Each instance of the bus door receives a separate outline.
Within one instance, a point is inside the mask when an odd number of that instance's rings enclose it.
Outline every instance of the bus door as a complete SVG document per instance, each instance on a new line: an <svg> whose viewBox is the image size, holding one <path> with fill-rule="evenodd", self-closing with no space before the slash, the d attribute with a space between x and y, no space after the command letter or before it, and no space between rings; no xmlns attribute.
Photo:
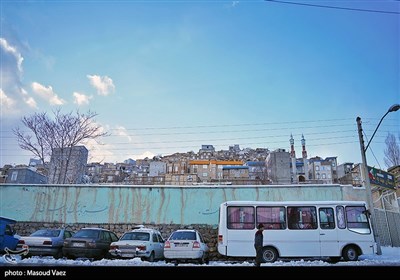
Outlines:
<svg viewBox="0 0 400 280"><path fill-rule="evenodd" d="M302 257L302 256L319 257L320 255L320 251L319 232L317 222L317 211L315 206L287 206L288 223L288 227L286 239L280 250L283 256Z"/></svg>
<svg viewBox="0 0 400 280"><path fill-rule="evenodd" d="M255 208L252 206L229 206L227 209L227 226L226 230L227 246L227 255L232 256L255 256L254 241L254 235L256 231L255 226Z"/></svg>
<svg viewBox="0 0 400 280"><path fill-rule="evenodd" d="M323 257L336 256L340 255L339 251L338 232L336 225L335 227L334 211L333 207L322 207L318 209L319 223L320 251L320 255Z"/></svg>

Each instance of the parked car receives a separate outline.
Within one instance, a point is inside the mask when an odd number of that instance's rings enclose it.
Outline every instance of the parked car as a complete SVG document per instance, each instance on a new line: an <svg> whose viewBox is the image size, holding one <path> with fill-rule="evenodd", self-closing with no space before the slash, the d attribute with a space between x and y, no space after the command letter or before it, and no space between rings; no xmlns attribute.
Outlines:
<svg viewBox="0 0 400 280"><path fill-rule="evenodd" d="M165 242L164 247L164 256L166 262L175 262L176 265L181 262L197 262L201 264L205 263L208 264L209 260L209 248L206 243L201 234L197 230L185 229L174 231Z"/></svg>
<svg viewBox="0 0 400 280"><path fill-rule="evenodd" d="M65 239L71 237L74 232L63 228L59 229L40 229L28 236L21 236L18 242L17 249L21 249L27 245L29 250L27 256L52 256L55 258L59 258L63 257L62 247Z"/></svg>
<svg viewBox="0 0 400 280"><path fill-rule="evenodd" d="M5 217L0 217L0 253L4 253L5 252L5 248L7 248L11 250L15 250L16 249L19 238L19 237L16 233L14 228L13 227L14 225L17 221L13 219Z"/></svg>
<svg viewBox="0 0 400 280"><path fill-rule="evenodd" d="M83 228L78 231L71 237L65 239L63 249L63 254L65 257L73 259L78 258L92 258L98 260L109 257L109 249L112 242L118 241L118 236L113 232L109 230L100 228Z"/></svg>
<svg viewBox="0 0 400 280"><path fill-rule="evenodd" d="M161 234L158 230L144 227L140 227L140 228L124 233L120 239L116 242L111 243L109 252L113 258L130 258L139 257L143 260L154 262L155 260L164 259L164 240Z"/></svg>

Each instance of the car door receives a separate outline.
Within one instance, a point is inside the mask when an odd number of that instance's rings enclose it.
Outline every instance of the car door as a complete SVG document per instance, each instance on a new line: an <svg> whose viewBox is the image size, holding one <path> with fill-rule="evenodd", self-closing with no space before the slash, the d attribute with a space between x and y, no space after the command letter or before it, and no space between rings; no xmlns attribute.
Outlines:
<svg viewBox="0 0 400 280"><path fill-rule="evenodd" d="M153 236L155 256L158 259L163 259L164 253L164 241L162 237L159 233L154 233Z"/></svg>
<svg viewBox="0 0 400 280"><path fill-rule="evenodd" d="M0 252L4 251L6 247L11 250L15 250L19 239L14 236L15 232L10 224L5 224L7 223L2 221L0 225Z"/></svg>

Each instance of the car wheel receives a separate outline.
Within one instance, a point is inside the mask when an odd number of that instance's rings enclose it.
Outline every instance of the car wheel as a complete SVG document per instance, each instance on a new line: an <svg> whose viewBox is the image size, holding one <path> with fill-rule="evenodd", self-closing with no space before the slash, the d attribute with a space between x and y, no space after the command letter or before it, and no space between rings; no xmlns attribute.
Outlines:
<svg viewBox="0 0 400 280"><path fill-rule="evenodd" d="M74 256L70 255L66 255L66 258L69 259L75 260L77 258Z"/></svg>
<svg viewBox="0 0 400 280"><path fill-rule="evenodd" d="M55 259L59 259L63 257L62 249L60 248L54 256Z"/></svg>
<svg viewBox="0 0 400 280"><path fill-rule="evenodd" d="M358 252L356 248L352 246L348 246L344 248L343 251L342 255L344 260L347 261L357 261L358 259Z"/></svg>
<svg viewBox="0 0 400 280"><path fill-rule="evenodd" d="M205 264L209 264L209 255L207 254L204 262Z"/></svg>
<svg viewBox="0 0 400 280"><path fill-rule="evenodd" d="M207 253L204 252L202 257L199 259L199 263L202 264L208 264L209 260L208 262L208 257Z"/></svg>
<svg viewBox="0 0 400 280"><path fill-rule="evenodd" d="M151 253L148 259L149 262L154 262L155 260L155 256L154 251L152 252Z"/></svg>

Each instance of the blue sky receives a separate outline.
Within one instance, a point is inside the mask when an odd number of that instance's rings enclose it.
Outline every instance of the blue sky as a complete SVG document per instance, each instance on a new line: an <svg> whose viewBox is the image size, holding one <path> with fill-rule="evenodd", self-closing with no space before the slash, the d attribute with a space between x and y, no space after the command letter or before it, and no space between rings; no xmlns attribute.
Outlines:
<svg viewBox="0 0 400 280"><path fill-rule="evenodd" d="M89 150L89 161L120 162L129 158L133 159L191 151L197 152L202 144L211 144L219 151L237 143L242 148L290 149L290 134L294 137L297 158L301 156L301 134L305 137L308 156L337 156L339 163L361 161L356 119L360 115L366 138L371 136L380 119L392 104L400 103L400 1L391 0L373 1L295 1L304 5L264 1L12 1L4 0L0 2L1 15L0 45L1 63L1 148L0 164L27 164L32 155L18 147L12 129L21 125L21 117L38 112L51 112L59 108L65 113L78 110L82 113L93 111L97 113L96 121L111 135L101 139L102 144L85 143ZM400 138L400 110L386 116L367 151L368 164L387 170L384 161L385 138L389 132Z"/></svg>

